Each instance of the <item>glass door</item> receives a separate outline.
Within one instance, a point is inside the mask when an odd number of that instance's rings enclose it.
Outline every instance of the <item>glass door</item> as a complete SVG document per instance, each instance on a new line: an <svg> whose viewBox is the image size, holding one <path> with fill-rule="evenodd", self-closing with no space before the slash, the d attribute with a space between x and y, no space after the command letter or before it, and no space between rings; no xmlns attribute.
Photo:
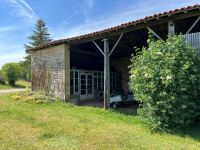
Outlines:
<svg viewBox="0 0 200 150"><path fill-rule="evenodd" d="M80 91L81 95L80 95L81 97L79 98L84 99L88 99L93 97L93 75L91 74L85 73L81 73L80 76L80 83L81 83L80 87Z"/></svg>
<svg viewBox="0 0 200 150"><path fill-rule="evenodd" d="M92 97L93 93L93 78L92 74L87 74L87 94L88 98Z"/></svg>

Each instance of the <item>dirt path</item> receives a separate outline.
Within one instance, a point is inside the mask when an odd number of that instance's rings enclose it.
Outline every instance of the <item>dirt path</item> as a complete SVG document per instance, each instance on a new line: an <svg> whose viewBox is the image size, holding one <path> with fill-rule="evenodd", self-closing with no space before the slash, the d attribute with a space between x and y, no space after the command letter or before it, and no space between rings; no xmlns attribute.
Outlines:
<svg viewBox="0 0 200 150"><path fill-rule="evenodd" d="M0 90L0 94L9 93L18 92L25 91L25 89L7 89L5 90Z"/></svg>

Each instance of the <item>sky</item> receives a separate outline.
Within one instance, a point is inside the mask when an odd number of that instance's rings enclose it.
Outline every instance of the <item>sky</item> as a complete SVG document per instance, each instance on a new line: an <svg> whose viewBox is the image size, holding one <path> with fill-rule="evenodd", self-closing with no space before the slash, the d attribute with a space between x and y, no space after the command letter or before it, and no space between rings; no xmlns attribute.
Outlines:
<svg viewBox="0 0 200 150"><path fill-rule="evenodd" d="M31 35L34 29L34 25L37 19L43 19L46 23L53 40L75 36L95 31L114 26L119 24L137 19L157 13L196 4L200 4L200 0L0 0L0 69L2 65L8 62L17 62L24 59L25 53L24 44L28 44L29 41L27 37Z"/></svg>

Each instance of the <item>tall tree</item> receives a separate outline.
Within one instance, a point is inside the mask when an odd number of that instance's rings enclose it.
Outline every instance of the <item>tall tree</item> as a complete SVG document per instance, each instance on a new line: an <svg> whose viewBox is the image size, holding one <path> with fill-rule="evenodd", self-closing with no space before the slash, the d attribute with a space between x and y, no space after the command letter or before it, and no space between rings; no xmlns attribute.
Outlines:
<svg viewBox="0 0 200 150"><path fill-rule="evenodd" d="M25 49L27 50L33 47L41 45L52 41L51 37L50 39L50 34L48 32L48 28L46 27L46 23L41 19L40 19L36 21L35 26L35 30L33 30L33 34L32 35L28 37L29 41L29 43L27 44L25 44ZM25 60L20 62L20 63L23 70L23 72L22 77L27 80L30 80L31 78L31 59L30 54L27 53L27 56L23 59Z"/></svg>
<svg viewBox="0 0 200 150"><path fill-rule="evenodd" d="M27 38L30 40L28 45L25 45L25 48L28 49L32 47L33 47L47 43L51 41L52 41L50 37L50 34L48 32L48 27L47 29L46 24L42 19L38 19L40 20L37 20L35 26L35 30L34 30L32 35Z"/></svg>

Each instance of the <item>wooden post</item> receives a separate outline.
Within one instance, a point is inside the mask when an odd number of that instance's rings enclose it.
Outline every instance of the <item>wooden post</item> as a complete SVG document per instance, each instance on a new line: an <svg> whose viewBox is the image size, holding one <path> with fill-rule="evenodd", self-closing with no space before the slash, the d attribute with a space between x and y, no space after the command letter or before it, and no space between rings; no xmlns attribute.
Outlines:
<svg viewBox="0 0 200 150"><path fill-rule="evenodd" d="M108 109L110 104L110 66L109 51L109 43L108 39L103 39L104 45L104 109Z"/></svg>
<svg viewBox="0 0 200 150"><path fill-rule="evenodd" d="M119 38L118 40L113 47L110 53L109 48L109 43L108 39L104 39L102 40L104 43L104 51L102 51L102 50L94 40L92 41L93 43L102 54L103 54L104 58L104 109L108 109L110 106L110 57L120 41L123 35L123 33L122 33Z"/></svg>
<svg viewBox="0 0 200 150"><path fill-rule="evenodd" d="M168 22L168 34L172 36L175 35L175 25L174 20L170 19Z"/></svg>

